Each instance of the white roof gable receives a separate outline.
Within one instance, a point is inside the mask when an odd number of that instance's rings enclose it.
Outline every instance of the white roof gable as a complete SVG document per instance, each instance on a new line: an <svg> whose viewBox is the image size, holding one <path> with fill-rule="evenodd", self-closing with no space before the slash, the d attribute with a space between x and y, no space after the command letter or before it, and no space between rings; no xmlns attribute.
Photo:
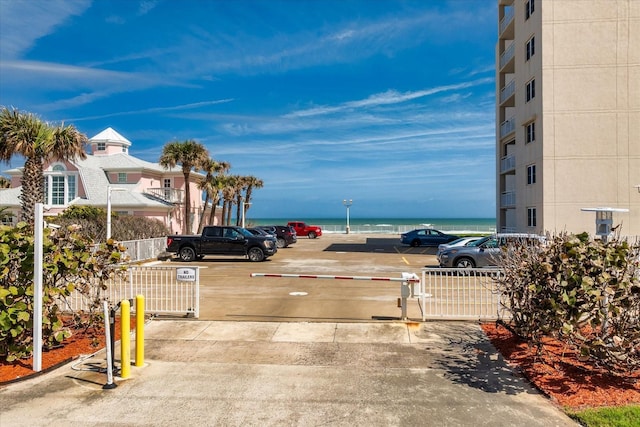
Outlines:
<svg viewBox="0 0 640 427"><path fill-rule="evenodd" d="M92 143L99 142L103 142L113 144L118 144L126 146L131 146L131 142L124 137L116 131L110 127L109 127L93 137L88 140Z"/></svg>

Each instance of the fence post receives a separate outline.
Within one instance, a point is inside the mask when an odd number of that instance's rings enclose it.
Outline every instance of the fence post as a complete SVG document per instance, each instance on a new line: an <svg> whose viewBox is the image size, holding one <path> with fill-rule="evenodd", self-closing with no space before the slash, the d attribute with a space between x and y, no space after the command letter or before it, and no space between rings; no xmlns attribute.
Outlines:
<svg viewBox="0 0 640 427"><path fill-rule="evenodd" d="M113 380L113 364L111 355L112 351L112 346L110 333L109 316L109 312L108 305L107 301L103 301L103 308L105 324L105 344L106 348L107 370L107 383L103 387L103 389L112 389L117 387Z"/></svg>

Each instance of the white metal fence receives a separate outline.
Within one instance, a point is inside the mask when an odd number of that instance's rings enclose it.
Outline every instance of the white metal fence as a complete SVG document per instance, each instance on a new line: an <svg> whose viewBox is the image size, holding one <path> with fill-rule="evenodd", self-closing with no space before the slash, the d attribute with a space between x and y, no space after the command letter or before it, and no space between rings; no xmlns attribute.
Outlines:
<svg viewBox="0 0 640 427"><path fill-rule="evenodd" d="M423 319L468 319L493 320L508 315L501 303L500 294L498 293L496 280L502 272L498 269L490 268L463 269L441 268L422 268L420 299L423 313Z"/></svg>
<svg viewBox="0 0 640 427"><path fill-rule="evenodd" d="M165 251L167 238L165 237L158 237L160 238L155 238L140 240L123 241L119 243L127 248L126 254L127 253L130 262L142 261L152 259L156 259L158 255Z"/></svg>
<svg viewBox="0 0 640 427"><path fill-rule="evenodd" d="M130 266L125 273L104 282L105 289L95 290L101 294L84 297L77 292L72 295L68 302L69 308L73 310L88 310L90 301L96 298L108 301L110 305L115 306L119 301L133 299L138 295L144 296L145 304L145 313L154 314L163 314L199 317L199 267L135 266Z"/></svg>

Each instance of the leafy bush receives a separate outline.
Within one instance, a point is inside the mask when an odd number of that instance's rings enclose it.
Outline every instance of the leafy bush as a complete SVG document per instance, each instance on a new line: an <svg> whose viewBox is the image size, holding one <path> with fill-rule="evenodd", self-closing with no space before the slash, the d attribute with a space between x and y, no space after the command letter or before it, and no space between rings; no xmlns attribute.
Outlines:
<svg viewBox="0 0 640 427"><path fill-rule="evenodd" d="M161 222L155 219L143 217L124 215L119 215L112 212L111 237L116 240L120 241L144 239L150 238L167 236L170 232L168 228ZM56 224L65 227L72 225L79 225L82 233L96 241L104 241L106 234L106 209L89 206L72 206L50 221Z"/></svg>
<svg viewBox="0 0 640 427"><path fill-rule="evenodd" d="M513 331L540 349L543 336L552 336L567 344L577 352L579 358L600 364L615 372L640 369L640 245L617 239L605 242L599 240L591 241L587 233L576 235L564 234L548 239L548 245L539 248L523 247L511 247L499 263L505 274L499 278L499 289L507 303Z"/></svg>
<svg viewBox="0 0 640 427"><path fill-rule="evenodd" d="M70 309L65 303L72 292L77 291L88 301L91 308L86 312L73 313L74 327L87 327L101 323L102 317L99 309L102 297L101 292L104 288L103 280L114 275L120 271L112 266L122 261L125 248L112 244L105 244L95 250L92 240L77 232L77 227L69 227L53 231L45 227L43 243L43 341L44 347L55 346L71 335L73 329L63 323L61 313ZM32 229L22 221L16 227L0 226L0 357L10 361L29 356L33 351L34 276L34 239Z"/></svg>

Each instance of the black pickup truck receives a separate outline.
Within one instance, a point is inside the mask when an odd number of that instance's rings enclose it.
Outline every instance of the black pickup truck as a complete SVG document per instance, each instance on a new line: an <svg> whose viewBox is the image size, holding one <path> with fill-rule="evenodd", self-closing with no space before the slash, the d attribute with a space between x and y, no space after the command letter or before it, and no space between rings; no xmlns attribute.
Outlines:
<svg viewBox="0 0 640 427"><path fill-rule="evenodd" d="M206 255L219 255L246 256L250 261L259 262L277 253L277 246L275 236L258 236L241 227L229 226L206 226L201 235L173 235L167 237L167 252L177 254L182 261L189 262L197 258L201 259Z"/></svg>

